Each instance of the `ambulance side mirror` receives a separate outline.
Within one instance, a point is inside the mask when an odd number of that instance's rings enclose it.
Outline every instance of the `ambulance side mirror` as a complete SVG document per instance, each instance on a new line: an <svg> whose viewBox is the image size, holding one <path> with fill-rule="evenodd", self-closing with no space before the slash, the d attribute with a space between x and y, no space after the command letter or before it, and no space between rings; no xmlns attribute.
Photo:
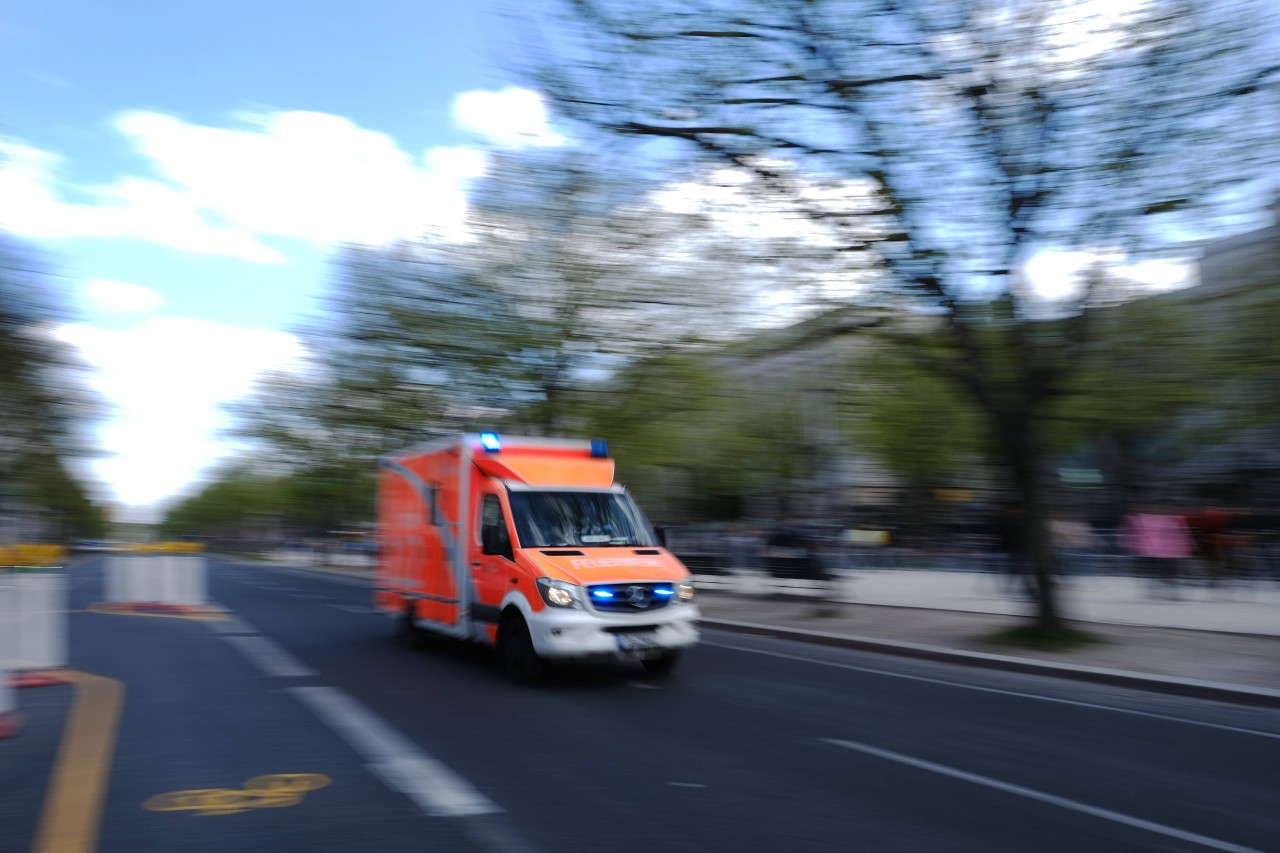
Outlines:
<svg viewBox="0 0 1280 853"><path fill-rule="evenodd" d="M498 527L493 526L484 526L481 534L482 544L482 554L487 555L502 556L510 560L514 560L514 555L509 543L500 540Z"/></svg>

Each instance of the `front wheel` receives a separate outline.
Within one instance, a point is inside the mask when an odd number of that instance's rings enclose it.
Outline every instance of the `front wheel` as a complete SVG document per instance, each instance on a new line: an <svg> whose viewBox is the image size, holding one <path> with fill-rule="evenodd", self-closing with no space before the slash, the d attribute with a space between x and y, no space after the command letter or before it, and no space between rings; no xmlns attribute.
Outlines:
<svg viewBox="0 0 1280 853"><path fill-rule="evenodd" d="M545 673L546 666L544 661L539 657L533 645L527 625L521 616L513 616L502 623L499 629L497 644L499 659L505 671L516 680L531 682L540 679Z"/></svg>
<svg viewBox="0 0 1280 853"><path fill-rule="evenodd" d="M416 624L414 607L411 602L406 607L401 616L396 619L394 634L396 641L401 645L410 649L422 649L426 644L426 632Z"/></svg>
<svg viewBox="0 0 1280 853"><path fill-rule="evenodd" d="M647 672L652 675L661 676L670 674L677 665L680 659L680 652L677 650L666 653L658 657L641 660L642 665Z"/></svg>

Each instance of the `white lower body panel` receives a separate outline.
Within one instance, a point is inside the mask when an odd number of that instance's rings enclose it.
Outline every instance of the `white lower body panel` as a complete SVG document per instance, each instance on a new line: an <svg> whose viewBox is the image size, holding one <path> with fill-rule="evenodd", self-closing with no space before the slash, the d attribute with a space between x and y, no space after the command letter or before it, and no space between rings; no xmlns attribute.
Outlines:
<svg viewBox="0 0 1280 853"><path fill-rule="evenodd" d="M595 658L642 659L655 657L694 645L700 640L697 624L700 615L696 606L691 604L676 604L648 613L620 616L598 615L578 610L553 610L549 608L530 614L526 618L533 644L540 657L549 660L569 661Z"/></svg>

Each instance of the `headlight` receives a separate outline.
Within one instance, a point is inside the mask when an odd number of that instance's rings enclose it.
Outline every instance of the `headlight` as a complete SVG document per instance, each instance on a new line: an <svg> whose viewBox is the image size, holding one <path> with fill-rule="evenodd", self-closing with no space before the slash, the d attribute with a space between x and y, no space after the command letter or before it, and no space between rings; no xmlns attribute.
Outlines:
<svg viewBox="0 0 1280 853"><path fill-rule="evenodd" d="M688 582L682 582L675 585L676 593L678 600L685 601L691 601L694 597L694 587L692 583Z"/></svg>
<svg viewBox="0 0 1280 853"><path fill-rule="evenodd" d="M537 588L543 600L548 606L560 608L573 608L578 606L578 586L564 581L543 577L539 577L537 581Z"/></svg>

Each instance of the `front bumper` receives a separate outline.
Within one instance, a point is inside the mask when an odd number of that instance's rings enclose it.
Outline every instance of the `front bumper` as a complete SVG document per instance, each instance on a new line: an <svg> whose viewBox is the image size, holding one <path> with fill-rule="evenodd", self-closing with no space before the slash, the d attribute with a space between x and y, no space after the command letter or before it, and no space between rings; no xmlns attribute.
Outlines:
<svg viewBox="0 0 1280 853"><path fill-rule="evenodd" d="M549 607L527 617L531 639L538 654L545 659L563 661L607 658L620 659L640 659L657 656L694 645L700 640L697 625L700 615L696 604L678 604L650 613L620 615L600 614L577 609L563 610ZM619 635L644 634L648 644L645 649L625 649L620 646Z"/></svg>

